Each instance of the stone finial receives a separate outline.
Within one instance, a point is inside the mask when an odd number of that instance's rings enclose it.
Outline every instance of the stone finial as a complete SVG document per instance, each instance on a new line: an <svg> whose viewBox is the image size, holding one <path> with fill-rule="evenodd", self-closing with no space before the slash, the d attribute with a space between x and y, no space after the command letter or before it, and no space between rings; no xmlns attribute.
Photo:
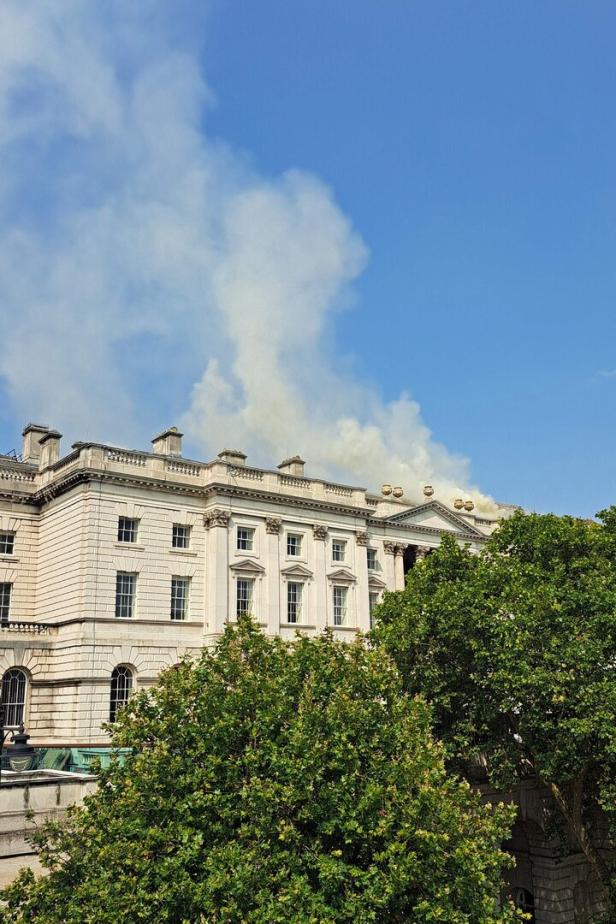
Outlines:
<svg viewBox="0 0 616 924"><path fill-rule="evenodd" d="M368 545L368 539L369 541L368 533L364 531L358 531L356 534L356 542L358 546L364 546L364 547Z"/></svg>
<svg viewBox="0 0 616 924"><path fill-rule="evenodd" d="M320 524L314 524L313 527L313 535L315 539L325 541L328 537L329 530L327 526Z"/></svg>
<svg viewBox="0 0 616 924"><path fill-rule="evenodd" d="M304 471L305 461L298 455L285 459L278 465L278 469L284 474L300 477L304 477Z"/></svg>
<svg viewBox="0 0 616 924"><path fill-rule="evenodd" d="M228 528L230 519L230 514L228 511L220 509L216 509L209 512L204 515L204 526L208 529L215 527L219 527Z"/></svg>
<svg viewBox="0 0 616 924"><path fill-rule="evenodd" d="M266 518L265 522L266 530L267 534L279 534L281 530L282 524L282 520L279 518Z"/></svg>
<svg viewBox="0 0 616 924"><path fill-rule="evenodd" d="M36 463L40 460L42 448L40 445L40 441L43 436L51 430L48 426L32 423L28 423L22 433L23 440L22 447L22 460L25 462Z"/></svg>
<svg viewBox="0 0 616 924"><path fill-rule="evenodd" d="M158 454L170 456L181 456L182 440L183 435L176 426L172 426L154 437L152 441L153 452Z"/></svg>

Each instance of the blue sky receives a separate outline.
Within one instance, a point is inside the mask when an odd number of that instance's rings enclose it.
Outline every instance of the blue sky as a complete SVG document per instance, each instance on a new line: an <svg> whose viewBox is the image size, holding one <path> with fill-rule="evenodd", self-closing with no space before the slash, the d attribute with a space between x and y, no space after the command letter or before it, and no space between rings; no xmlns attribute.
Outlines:
<svg viewBox="0 0 616 924"><path fill-rule="evenodd" d="M458 489L543 510L591 515L616 499L616 343L615 300L616 58L613 53L616 10L611 2L458 2L278 0L124 4L65 3L61 11L30 11L9 0L0 20L0 151L4 166L0 189L0 319L7 334L0 346L0 451L16 446L24 420L42 418L72 439L89 438L139 445L168 423L181 422L192 454L210 455L232 442L260 463L276 463L276 453L301 451L316 470L375 487L383 480L401 482L412 497L421 481L432 480L445 501ZM32 359L47 372L32 375Z"/></svg>

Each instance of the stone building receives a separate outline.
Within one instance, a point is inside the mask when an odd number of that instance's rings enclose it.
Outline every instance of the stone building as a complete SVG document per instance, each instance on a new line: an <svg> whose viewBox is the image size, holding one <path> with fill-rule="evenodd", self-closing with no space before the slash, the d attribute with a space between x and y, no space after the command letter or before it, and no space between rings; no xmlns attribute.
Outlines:
<svg viewBox="0 0 616 924"><path fill-rule="evenodd" d="M7 721L14 724L23 718L35 744L106 744L109 738L101 729L133 690L151 685L160 671L211 642L241 613L249 610L267 632L291 638L295 632L318 633L328 625L340 639L369 629L371 610L385 589L402 589L405 572L447 532L478 550L496 522L475 516L470 502L456 501L457 508L434 499L428 487L424 504L410 505L400 489L384 486L380 496L359 488L308 477L299 456L286 460L273 470L250 467L241 451L224 450L211 462L189 461L181 457L181 434L173 427L153 439L152 453L78 442L63 457L59 432L30 423L24 431L20 456L0 456L0 653Z"/></svg>

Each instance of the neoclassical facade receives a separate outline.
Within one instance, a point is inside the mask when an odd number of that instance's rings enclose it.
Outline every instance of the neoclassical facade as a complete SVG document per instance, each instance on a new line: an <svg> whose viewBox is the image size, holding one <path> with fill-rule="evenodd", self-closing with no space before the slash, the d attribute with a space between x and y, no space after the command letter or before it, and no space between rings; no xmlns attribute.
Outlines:
<svg viewBox="0 0 616 924"><path fill-rule="evenodd" d="M224 450L211 462L190 461L181 456L181 434L173 427L154 438L151 453L92 443L78 442L63 456L59 432L30 423L25 429L20 457L0 456L0 652L4 702L9 723L23 717L34 744L107 744L108 738L100 726L114 716L133 690L151 685L160 671L211 642L243 612L250 612L266 632L291 639L298 630L312 635L328 627L341 639L369 630L372 610L385 590L402 589L406 570L438 544L444 531L478 550L497 522L474 515L472 504L461 499L436 500L427 486L425 502L411 505L399 489L384 486L381 495L371 494L364 489L307 477L300 457L285 460L274 471L249 466L242 452Z"/></svg>

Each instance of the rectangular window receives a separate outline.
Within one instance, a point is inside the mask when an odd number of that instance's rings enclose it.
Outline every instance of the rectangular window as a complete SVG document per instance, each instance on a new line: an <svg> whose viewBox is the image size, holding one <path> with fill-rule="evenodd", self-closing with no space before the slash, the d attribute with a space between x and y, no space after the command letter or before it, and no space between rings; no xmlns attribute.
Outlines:
<svg viewBox="0 0 616 924"><path fill-rule="evenodd" d="M332 540L332 560L335 562L344 562L346 554L346 547L347 543L343 540Z"/></svg>
<svg viewBox="0 0 616 924"><path fill-rule="evenodd" d="M118 542L133 543L137 542L138 521L139 520L125 517L119 517L118 526Z"/></svg>
<svg viewBox="0 0 616 924"><path fill-rule="evenodd" d="M287 556L296 557L301 556L302 542L302 537L301 535L289 533L287 536Z"/></svg>
<svg viewBox="0 0 616 924"><path fill-rule="evenodd" d="M236 583L237 584L236 595L236 614L238 617L248 613L252 613L253 609L253 597L254 581L251 579L238 579Z"/></svg>
<svg viewBox="0 0 616 924"><path fill-rule="evenodd" d="M185 620L188 610L189 584L189 579L181 577L172 577L171 582L171 601L170 616L172 620Z"/></svg>
<svg viewBox="0 0 616 924"><path fill-rule="evenodd" d="M0 554L12 555L14 551L14 544L15 534L11 532L2 532L0 535Z"/></svg>
<svg viewBox="0 0 616 924"><path fill-rule="evenodd" d="M10 608L12 587L12 583L0 583L0 624L4 625L9 622Z"/></svg>
<svg viewBox="0 0 616 924"><path fill-rule="evenodd" d="M115 616L118 618L130 618L134 616L136 583L137 573L117 572L116 579L116 589Z"/></svg>
<svg viewBox="0 0 616 924"><path fill-rule="evenodd" d="M347 589L345 586L335 585L333 588L333 620L334 626L341 626L345 624L347 612Z"/></svg>
<svg viewBox="0 0 616 924"><path fill-rule="evenodd" d="M379 596L378 592L369 592L369 606L370 628L374 628L374 620L373 615L375 608L378 604L379 600Z"/></svg>
<svg viewBox="0 0 616 924"><path fill-rule="evenodd" d="M172 531L172 547L178 549L188 549L190 544L190 528L191 527L179 524L173 524Z"/></svg>
<svg viewBox="0 0 616 924"><path fill-rule="evenodd" d="M287 621L290 623L297 623L301 621L301 609L303 584L295 582L289 582L287 586Z"/></svg>
<svg viewBox="0 0 616 924"><path fill-rule="evenodd" d="M377 560L377 554L376 549L372 548L367 548L367 564L368 570L376 570L378 565Z"/></svg>
<svg viewBox="0 0 616 924"><path fill-rule="evenodd" d="M236 546L238 550L245 551L253 551L254 545L254 537L255 531L253 528L245 527L237 527L237 533Z"/></svg>

